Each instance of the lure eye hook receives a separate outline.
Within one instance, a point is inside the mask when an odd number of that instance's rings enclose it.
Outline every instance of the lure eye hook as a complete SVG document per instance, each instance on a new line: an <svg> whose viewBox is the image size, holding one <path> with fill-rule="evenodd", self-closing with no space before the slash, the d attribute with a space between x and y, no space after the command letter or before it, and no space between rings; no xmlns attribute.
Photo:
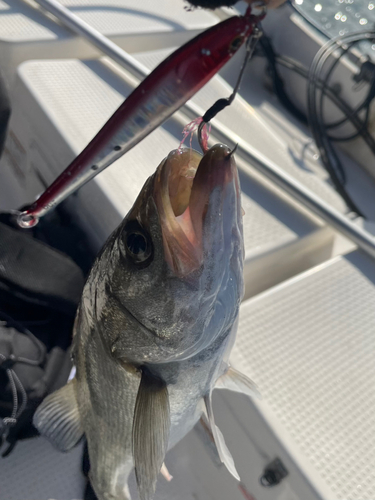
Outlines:
<svg viewBox="0 0 375 500"><path fill-rule="evenodd" d="M197 134L198 141L200 146L203 153L204 155L208 150L208 135L207 126L208 124L204 121L202 120L198 127ZM210 129L210 124L209 127Z"/></svg>
<svg viewBox="0 0 375 500"><path fill-rule="evenodd" d="M39 221L39 219L30 213L26 211L19 214L17 218L18 225L22 228L31 228L37 225Z"/></svg>

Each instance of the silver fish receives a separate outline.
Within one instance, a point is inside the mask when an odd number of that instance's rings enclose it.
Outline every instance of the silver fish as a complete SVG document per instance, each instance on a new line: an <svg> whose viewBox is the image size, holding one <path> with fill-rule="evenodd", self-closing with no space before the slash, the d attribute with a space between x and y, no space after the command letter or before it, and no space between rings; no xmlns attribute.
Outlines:
<svg viewBox="0 0 375 500"><path fill-rule="evenodd" d="M244 254L239 180L234 156L226 146L217 144L203 155L191 150L173 150L146 182L130 212L109 238L95 262L88 278L77 314L74 331L73 358L76 368L76 377L61 389L46 398L35 414L34 423L38 430L62 451L71 449L86 434L91 465L90 478L99 500L129 500L128 477L134 465L141 500L151 500L166 452L187 434L205 411L221 460L235 477L239 478L221 433L214 423L211 400L211 394L215 386L254 395L257 389L252 382L229 366L228 357L235 338L240 301L243 294L243 264Z"/></svg>

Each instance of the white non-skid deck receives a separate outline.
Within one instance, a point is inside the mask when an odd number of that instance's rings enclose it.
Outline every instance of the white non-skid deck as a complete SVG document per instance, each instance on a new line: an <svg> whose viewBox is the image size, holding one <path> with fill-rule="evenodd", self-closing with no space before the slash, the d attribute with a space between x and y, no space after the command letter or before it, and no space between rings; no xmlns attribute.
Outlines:
<svg viewBox="0 0 375 500"><path fill-rule="evenodd" d="M358 250L345 256L333 259L257 296L242 305L238 337L232 356L232 362L256 381L264 399L254 404L272 425L279 438L291 452L293 458L303 464L304 473L319 490L325 500L373 500L375 489L375 298L375 262ZM244 407L240 410L233 406L234 411L241 422L246 423Z"/></svg>

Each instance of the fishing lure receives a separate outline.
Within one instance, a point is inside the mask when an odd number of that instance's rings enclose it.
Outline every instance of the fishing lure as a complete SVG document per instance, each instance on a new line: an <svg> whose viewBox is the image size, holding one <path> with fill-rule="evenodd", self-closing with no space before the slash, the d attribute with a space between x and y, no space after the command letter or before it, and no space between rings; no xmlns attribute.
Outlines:
<svg viewBox="0 0 375 500"><path fill-rule="evenodd" d="M178 49L161 63L127 98L88 145L32 205L18 216L18 224L22 227L34 227L41 218L72 193L118 159L164 122L210 80L250 37L263 15L253 15L249 6L244 16L234 16L208 29Z"/></svg>

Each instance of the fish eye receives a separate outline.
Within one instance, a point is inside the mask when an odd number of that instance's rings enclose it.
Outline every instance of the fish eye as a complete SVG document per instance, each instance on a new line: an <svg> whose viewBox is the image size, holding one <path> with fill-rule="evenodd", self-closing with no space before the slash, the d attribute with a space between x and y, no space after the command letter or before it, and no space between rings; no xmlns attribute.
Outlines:
<svg viewBox="0 0 375 500"><path fill-rule="evenodd" d="M243 36L239 35L235 37L230 44L230 50L233 51L237 50L239 48L243 41Z"/></svg>
<svg viewBox="0 0 375 500"><path fill-rule="evenodd" d="M146 254L147 248L147 240L145 236L145 235L136 232L128 235L127 236L126 244L129 251L131 253L135 256L142 256Z"/></svg>
<svg viewBox="0 0 375 500"><path fill-rule="evenodd" d="M145 267L151 263L153 254L153 247L151 239L148 233L142 228L138 222L133 221L125 227L124 236L124 244L127 256L136 264Z"/></svg>

